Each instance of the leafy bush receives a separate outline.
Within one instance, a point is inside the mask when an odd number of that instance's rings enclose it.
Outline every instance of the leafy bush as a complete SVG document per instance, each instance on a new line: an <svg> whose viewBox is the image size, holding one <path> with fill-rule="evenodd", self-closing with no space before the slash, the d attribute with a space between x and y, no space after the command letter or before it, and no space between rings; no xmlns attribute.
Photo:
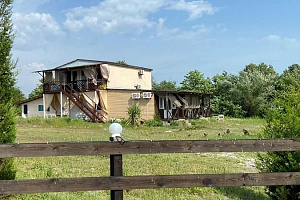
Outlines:
<svg viewBox="0 0 300 200"><path fill-rule="evenodd" d="M128 123L134 126L138 125L138 122L141 115L141 110L138 105L134 104L128 107Z"/></svg>
<svg viewBox="0 0 300 200"><path fill-rule="evenodd" d="M217 96L217 97L212 98L211 103L211 105L213 113L225 114L223 115L228 116L239 118L243 118L244 117L246 113L242 108L241 106L236 103L233 103L233 102Z"/></svg>
<svg viewBox="0 0 300 200"><path fill-rule="evenodd" d="M189 122L193 125L204 125L208 123L208 121L207 120L199 119L190 119Z"/></svg>
<svg viewBox="0 0 300 200"><path fill-rule="evenodd" d="M174 120L170 122L170 126L178 126L179 125L178 121L174 121Z"/></svg>
<svg viewBox="0 0 300 200"><path fill-rule="evenodd" d="M123 118L117 118L119 119L114 118L110 118L109 121L109 123L118 123L122 125L123 126L125 126L129 124L127 119Z"/></svg>
<svg viewBox="0 0 300 200"><path fill-rule="evenodd" d="M14 159L12 158L3 158L1 159L0 172L0 180L11 180L15 179L16 173L16 166L14 164Z"/></svg>
<svg viewBox="0 0 300 200"><path fill-rule="evenodd" d="M288 92L284 92L278 95L268 113L266 117L267 122L264 130L262 134L263 138L300 138L300 92L293 89ZM258 157L257 167L262 172L300 172L300 152L267 152L269 153L259 154ZM295 200L300 198L300 185L295 185L291 186L267 186L267 194L274 199L289 200Z"/></svg>
<svg viewBox="0 0 300 200"><path fill-rule="evenodd" d="M152 127L159 127L163 126L163 121L155 119L151 120L147 120L143 123L147 126Z"/></svg>
<svg viewBox="0 0 300 200"><path fill-rule="evenodd" d="M194 120L190 120L191 125L196 125L196 122Z"/></svg>

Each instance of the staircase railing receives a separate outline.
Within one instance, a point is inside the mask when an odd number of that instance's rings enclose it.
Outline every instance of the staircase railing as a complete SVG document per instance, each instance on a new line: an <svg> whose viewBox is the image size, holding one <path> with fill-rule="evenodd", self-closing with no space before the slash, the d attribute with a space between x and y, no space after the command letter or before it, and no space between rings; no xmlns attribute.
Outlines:
<svg viewBox="0 0 300 200"><path fill-rule="evenodd" d="M67 84L65 84L63 88L61 84L61 91L68 97L69 97L72 102L77 106L94 122L100 121L104 121L103 118L106 118L99 112L97 112L97 110L95 107L96 104L92 105L83 97L83 94L78 92L71 87L71 85ZM91 102L95 102L91 99L86 95L84 95L88 98L89 98Z"/></svg>

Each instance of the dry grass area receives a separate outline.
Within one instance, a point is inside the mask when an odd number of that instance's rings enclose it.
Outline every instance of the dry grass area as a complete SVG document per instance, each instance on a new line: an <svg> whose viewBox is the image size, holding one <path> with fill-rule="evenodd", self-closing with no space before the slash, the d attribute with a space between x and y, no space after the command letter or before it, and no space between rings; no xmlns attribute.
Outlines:
<svg viewBox="0 0 300 200"><path fill-rule="evenodd" d="M124 175L129 176L133 175L176 174L192 174L205 173L214 174L227 173L256 172L255 163L256 153L202 153L198 154L162 154L140 155L123 155L123 162ZM241 119L225 118L225 120L218 122L216 119L191 121L192 126L186 126L181 124L174 126L153 127L143 126L136 128L124 125L122 134L125 140L195 140L218 139L235 139L258 138L258 134L262 131L264 121L260 119ZM18 133L16 142L22 143L33 142L56 142L79 141L107 141L110 135L108 131L109 124L96 124L76 120L55 118L49 119L31 118L33 119L18 119ZM66 157L26 158L17 158L16 163L18 168L17 179L27 179L72 177L109 176L109 156L71 156ZM193 200L206 199L210 200L221 199L269 199L264 193L264 187L229 187L227 188L197 188L175 189L139 190L124 191L124 199L133 200L156 199L180 199ZM92 191L90 192L71 192L17 195L10 197L11 199L110 199L108 191ZM249 130L249 135L244 135L243 129Z"/></svg>

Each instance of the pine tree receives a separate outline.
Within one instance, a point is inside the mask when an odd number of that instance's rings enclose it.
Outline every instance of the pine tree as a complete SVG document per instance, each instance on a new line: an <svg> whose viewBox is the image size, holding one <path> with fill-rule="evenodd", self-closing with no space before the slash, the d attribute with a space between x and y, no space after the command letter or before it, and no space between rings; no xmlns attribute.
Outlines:
<svg viewBox="0 0 300 200"><path fill-rule="evenodd" d="M14 71L17 62L12 61L11 49L13 44L14 35L13 31L13 27L11 18L12 14L12 0L1 0L0 3L0 143L12 143L15 141L16 133L15 115L13 107L13 92L16 80L16 75ZM0 158L0 179L14 179L16 171L14 167L13 160L12 158Z"/></svg>

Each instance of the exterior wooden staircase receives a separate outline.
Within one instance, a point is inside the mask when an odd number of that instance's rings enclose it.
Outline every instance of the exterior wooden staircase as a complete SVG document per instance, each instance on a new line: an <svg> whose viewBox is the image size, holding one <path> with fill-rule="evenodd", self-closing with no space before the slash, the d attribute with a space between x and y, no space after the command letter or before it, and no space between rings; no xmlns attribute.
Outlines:
<svg viewBox="0 0 300 200"><path fill-rule="evenodd" d="M105 112L102 110L97 110L95 107L96 104L94 103L92 105L84 98L83 93L78 92L71 87L72 86L68 84L64 86L64 90L63 88L62 91L78 108L87 116L94 122L106 122L107 120L105 116ZM91 102L94 102L94 101L90 99ZM86 94L85 96L88 98L89 98Z"/></svg>

